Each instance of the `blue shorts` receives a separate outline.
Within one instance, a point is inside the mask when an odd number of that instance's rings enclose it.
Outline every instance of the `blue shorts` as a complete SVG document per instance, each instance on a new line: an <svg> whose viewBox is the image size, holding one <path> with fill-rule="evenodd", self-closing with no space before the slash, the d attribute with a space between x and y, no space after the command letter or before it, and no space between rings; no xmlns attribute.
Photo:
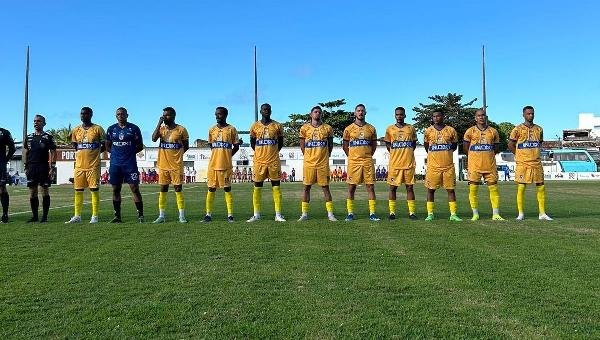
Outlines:
<svg viewBox="0 0 600 340"><path fill-rule="evenodd" d="M139 184L140 180L137 165L125 165L111 164L109 170L109 183L112 185L116 185L124 183L131 184Z"/></svg>

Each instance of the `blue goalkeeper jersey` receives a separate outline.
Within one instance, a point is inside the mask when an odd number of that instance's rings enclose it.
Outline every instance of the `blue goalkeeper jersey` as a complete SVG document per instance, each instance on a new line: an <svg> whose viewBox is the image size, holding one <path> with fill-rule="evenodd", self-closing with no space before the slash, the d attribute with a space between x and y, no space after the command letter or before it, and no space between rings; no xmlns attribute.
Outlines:
<svg viewBox="0 0 600 340"><path fill-rule="evenodd" d="M107 140L112 143L110 159L111 159L111 164L126 165L136 165L136 149L138 144L143 144L141 132L138 126L128 122L125 127L121 127L117 124L110 126L107 131Z"/></svg>

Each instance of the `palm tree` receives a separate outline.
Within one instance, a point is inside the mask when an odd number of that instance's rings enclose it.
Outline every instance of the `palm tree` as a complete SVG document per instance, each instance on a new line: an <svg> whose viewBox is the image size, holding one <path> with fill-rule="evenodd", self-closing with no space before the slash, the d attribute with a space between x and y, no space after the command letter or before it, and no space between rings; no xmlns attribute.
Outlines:
<svg viewBox="0 0 600 340"><path fill-rule="evenodd" d="M53 136L55 140L56 145L59 147L67 147L71 145L71 126L69 123L68 127L64 127L56 129L50 129L46 131Z"/></svg>

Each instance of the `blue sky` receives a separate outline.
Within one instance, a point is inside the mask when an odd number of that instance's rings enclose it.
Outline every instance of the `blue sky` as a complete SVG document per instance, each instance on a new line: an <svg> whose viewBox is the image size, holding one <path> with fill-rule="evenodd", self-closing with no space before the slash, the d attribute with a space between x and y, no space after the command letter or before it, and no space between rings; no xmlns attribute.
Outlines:
<svg viewBox="0 0 600 340"><path fill-rule="evenodd" d="M253 46L258 45L259 103L272 103L274 120L285 121L291 113L305 113L318 102L345 98L351 111L357 103L367 104L367 121L374 124L380 136L393 120L393 109L400 105L407 108L409 122L414 115L411 109L431 95L452 92L463 94L465 99L480 98L476 104L481 105L481 45L486 44L488 114L493 121L521 122L521 107L532 104L536 109L536 122L544 127L546 139L554 139L565 128L577 128L579 112L600 113L600 72L597 15L600 11L600 3L592 1L429 1L417 2L369 1L238 1L56 1L3 1L0 16L0 29L3 33L0 49L0 100L2 104L0 126L9 128L20 141L22 125L25 49L31 45L30 114L41 113L47 117L48 128L79 124L79 108L90 105L94 110L94 121L106 127L114 122L114 110L121 105L129 109L130 121L139 125L148 141L163 107L172 105L178 112L177 121L189 129L191 139L206 138L207 130L214 122L214 107L222 105L230 109L229 121L240 130L247 130L254 118L253 85Z"/></svg>

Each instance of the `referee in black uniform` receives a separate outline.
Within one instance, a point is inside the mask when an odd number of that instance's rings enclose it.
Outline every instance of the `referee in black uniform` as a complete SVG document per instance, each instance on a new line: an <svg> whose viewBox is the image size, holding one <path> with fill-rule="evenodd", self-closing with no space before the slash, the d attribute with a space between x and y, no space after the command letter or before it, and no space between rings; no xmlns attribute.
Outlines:
<svg viewBox="0 0 600 340"><path fill-rule="evenodd" d="M16 150L14 141L9 131L3 128L0 128L0 200L3 212L0 221L0 223L8 223L9 195L5 184L12 179L8 176L7 166L8 162L12 157Z"/></svg>
<svg viewBox="0 0 600 340"><path fill-rule="evenodd" d="M53 175L53 168L56 163L56 146L53 136L42 130L46 124L45 119L42 115L36 115L33 120L33 124L35 131L27 136L24 145L26 156L25 168L27 179L27 184L30 194L30 201L32 216L27 222L47 222L47 218L50 205L49 187L50 187ZM39 201L38 194L38 186L42 188L42 217L40 221L38 214Z"/></svg>

